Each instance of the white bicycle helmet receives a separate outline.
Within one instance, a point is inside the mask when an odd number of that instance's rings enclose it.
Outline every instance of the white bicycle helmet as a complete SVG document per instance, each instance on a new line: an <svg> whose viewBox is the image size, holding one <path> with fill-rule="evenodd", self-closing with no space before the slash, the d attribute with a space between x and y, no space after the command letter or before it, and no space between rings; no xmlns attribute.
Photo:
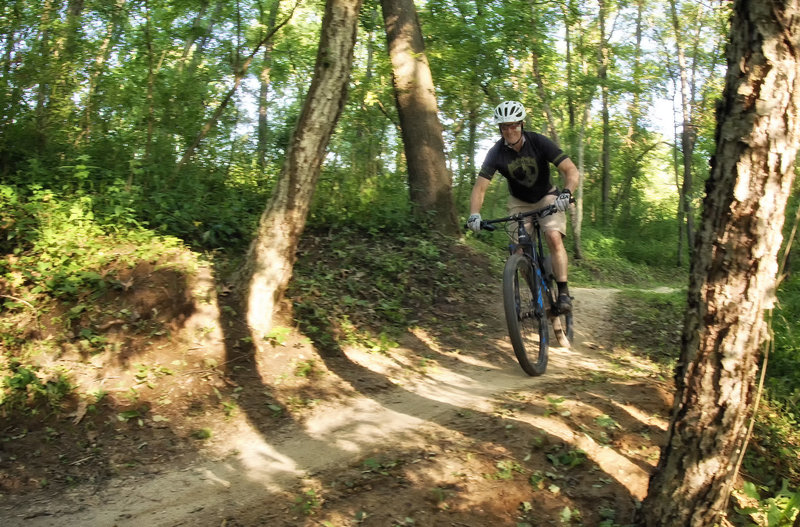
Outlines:
<svg viewBox="0 0 800 527"><path fill-rule="evenodd" d="M495 124L510 123L521 121L526 117L526 111L524 107L520 102L514 101L504 101L495 108L493 116Z"/></svg>

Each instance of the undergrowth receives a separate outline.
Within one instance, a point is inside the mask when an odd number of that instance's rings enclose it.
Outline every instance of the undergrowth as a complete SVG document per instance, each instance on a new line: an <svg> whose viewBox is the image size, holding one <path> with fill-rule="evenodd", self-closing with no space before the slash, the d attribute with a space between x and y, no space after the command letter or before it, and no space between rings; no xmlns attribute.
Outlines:
<svg viewBox="0 0 800 527"><path fill-rule="evenodd" d="M795 301L795 286L791 285L778 292L783 300L775 316L784 324L772 324L775 335L775 350L769 361L765 394L757 412L753 436L747 450L742 468L744 477L749 480L745 494L757 504L741 510L742 515L748 517L757 516L760 525L778 526L789 525L800 507L800 489L800 477L800 423L797 406L797 390L794 378L800 368L800 358L794 351L793 340L786 337L797 331L796 323L790 325L787 320L798 320L794 313ZM686 303L686 292L661 293L628 291L620 293L620 300L614 307L613 317L618 327L616 345L623 346L659 362L672 372L680 354L680 340ZM754 525L743 517L741 525Z"/></svg>
<svg viewBox="0 0 800 527"><path fill-rule="evenodd" d="M436 325L441 317L458 317L453 307L469 298L471 276L489 272L487 259L471 253L466 247L450 238L429 233L423 236L396 230L387 232L347 228L335 231L312 231L305 234L288 293L293 303L294 313L302 331L324 352L337 352L341 346L350 343L361 343L369 349L381 350L394 345L394 339L407 328L419 325Z"/></svg>
<svg viewBox="0 0 800 527"><path fill-rule="evenodd" d="M89 324L81 323L87 318L97 321L98 300L107 292L122 291L128 286L119 279L118 272L142 261L156 261L171 250L181 250L181 242L174 238L157 235L139 225L125 206L123 197L105 196L106 204L100 207L93 196L79 191L71 197L34 185L25 189L0 184L0 279L0 411L5 415L15 412L58 412L63 401L76 390L68 371L61 366L52 366L53 358L63 353L63 343L72 343L90 355L100 352L106 344L105 338ZM103 215L104 207L111 207L111 216Z"/></svg>

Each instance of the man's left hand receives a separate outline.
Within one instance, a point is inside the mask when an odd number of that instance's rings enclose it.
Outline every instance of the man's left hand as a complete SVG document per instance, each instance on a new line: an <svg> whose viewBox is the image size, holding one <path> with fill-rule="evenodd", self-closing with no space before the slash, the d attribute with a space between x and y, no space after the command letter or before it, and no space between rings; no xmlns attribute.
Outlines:
<svg viewBox="0 0 800 527"><path fill-rule="evenodd" d="M566 211L569 207L571 198L571 194L570 190L565 188L557 198L556 197L555 204L559 211Z"/></svg>

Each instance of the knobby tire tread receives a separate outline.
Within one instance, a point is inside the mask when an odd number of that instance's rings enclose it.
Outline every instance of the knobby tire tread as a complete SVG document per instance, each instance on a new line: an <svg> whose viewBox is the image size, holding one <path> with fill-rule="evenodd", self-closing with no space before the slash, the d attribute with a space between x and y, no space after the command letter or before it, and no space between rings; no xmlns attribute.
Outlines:
<svg viewBox="0 0 800 527"><path fill-rule="evenodd" d="M533 269L528 258L521 254L514 254L509 257L504 270L503 283L504 306L510 339L519 364L528 375L537 376L544 373L547 365L549 341L548 321L545 315L543 291L543 278L538 270ZM535 298L539 306L530 304ZM534 335L539 338L534 342Z"/></svg>

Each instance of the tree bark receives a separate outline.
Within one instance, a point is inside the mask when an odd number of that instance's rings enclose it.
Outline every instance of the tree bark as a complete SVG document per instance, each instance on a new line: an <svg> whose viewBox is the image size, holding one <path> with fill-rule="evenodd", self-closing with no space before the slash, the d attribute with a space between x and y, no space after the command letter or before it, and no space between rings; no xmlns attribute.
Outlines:
<svg viewBox="0 0 800 527"><path fill-rule="evenodd" d="M53 78L50 65L52 45L51 40L51 28L54 9L52 0L44 0L40 17L39 44L39 58L38 85L36 91L36 105L34 114L36 123L36 143L40 152L44 152L48 139L46 130L49 126L49 118L47 110L47 104Z"/></svg>
<svg viewBox="0 0 800 527"><path fill-rule="evenodd" d="M676 377L677 392L667 440L642 510L642 524L648 526L707 526L716 524L725 510L745 443L748 418L752 409L760 348L767 336L762 312L772 307L786 205L792 186L800 133L800 0L735 0L730 32L725 87L718 111L716 135L717 147L706 188L703 214L695 244L681 357Z"/></svg>
<svg viewBox="0 0 800 527"><path fill-rule="evenodd" d="M85 99L82 122L81 131L75 141L76 146L89 139L91 134L93 122L95 97L99 80L103 74L105 65L111 53L111 43L121 24L124 5L126 0L115 0L114 9L106 24L105 35L98 52L92 64L88 87Z"/></svg>
<svg viewBox="0 0 800 527"><path fill-rule="evenodd" d="M545 89L544 80L541 74L539 63L538 53L534 50L531 54L532 69L534 78L536 82L536 92L539 98L540 103L547 122L548 132L551 139L559 145L561 142L557 130L549 98Z"/></svg>
<svg viewBox="0 0 800 527"><path fill-rule="evenodd" d="M612 209L618 213L618 220L620 224L627 225L630 220L631 214L630 200L632 187L642 174L642 161L646 152L653 148L657 143L643 149L643 136L641 122L642 109L641 104L641 95L643 76L642 58L643 18L644 4L642 0L636 0L635 41L633 52L632 85L631 93L632 99L628 107L628 113L630 121L627 133L621 149L623 156L623 180L617 189Z"/></svg>
<svg viewBox="0 0 800 527"><path fill-rule="evenodd" d="M291 277L299 238L303 231L328 144L345 104L356 38L361 0L327 0L323 19L320 40L313 78L296 128L291 139L284 166L265 210L260 219L257 235L250 247L244 273L247 289L247 319L255 344L260 347L272 324L273 311L281 299Z"/></svg>
<svg viewBox="0 0 800 527"><path fill-rule="evenodd" d="M423 219L432 219L434 228L445 233L454 234L459 232L452 193L452 185L445 159L441 124L438 117L438 109L431 72L425 53L422 35L417 14L413 0L381 0L388 47L393 69L393 79L396 103L400 120L408 173L410 197L416 215Z"/></svg>
<svg viewBox="0 0 800 527"><path fill-rule="evenodd" d="M146 100L146 135L144 159L148 164L151 160L151 156L155 123L155 105L154 101L155 85L156 63L154 53L152 29L152 19L149 1L144 0L145 15L145 29L144 34L147 57L147 85L145 98ZM130 171L126 185L130 188L133 182L134 171Z"/></svg>

